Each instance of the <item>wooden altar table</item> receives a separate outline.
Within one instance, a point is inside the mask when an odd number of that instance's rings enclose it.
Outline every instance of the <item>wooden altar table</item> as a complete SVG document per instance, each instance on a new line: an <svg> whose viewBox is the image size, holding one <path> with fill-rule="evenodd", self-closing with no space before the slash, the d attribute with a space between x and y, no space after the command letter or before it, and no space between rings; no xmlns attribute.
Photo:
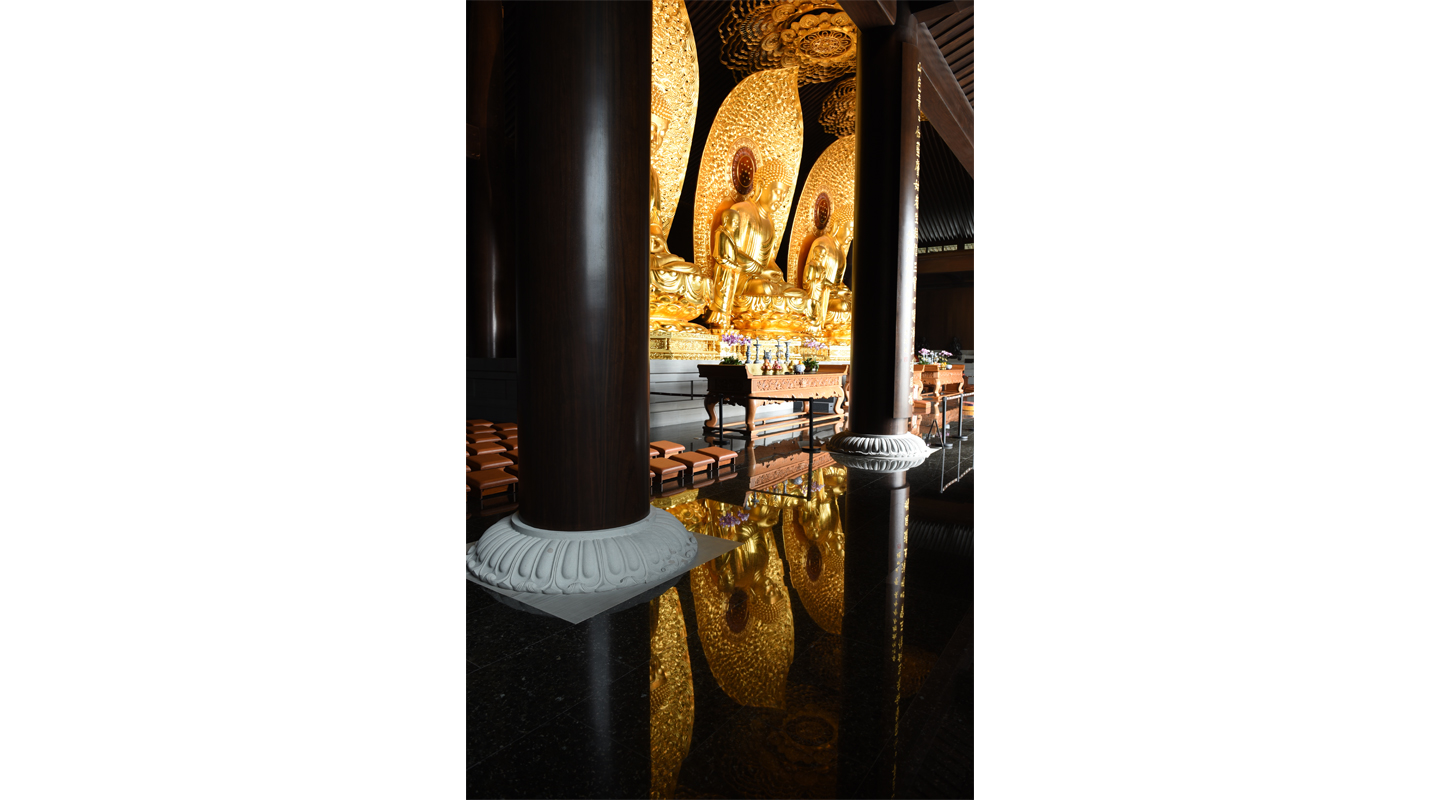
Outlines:
<svg viewBox="0 0 1440 800"><path fill-rule="evenodd" d="M805 400L803 412L755 420L756 412L761 405L789 403L791 398L834 398L836 402L834 413L815 414L814 421L816 425L835 423L842 428L845 423L848 396L843 383L849 367L838 365L822 366L819 372L795 375L750 375L744 365L700 364L698 368L699 374L707 379L708 387L704 403L709 416L703 431L707 435L722 433L717 413L720 403L745 407L744 423L726 423L723 432L749 439L760 436L797 430L809 423L809 402Z"/></svg>

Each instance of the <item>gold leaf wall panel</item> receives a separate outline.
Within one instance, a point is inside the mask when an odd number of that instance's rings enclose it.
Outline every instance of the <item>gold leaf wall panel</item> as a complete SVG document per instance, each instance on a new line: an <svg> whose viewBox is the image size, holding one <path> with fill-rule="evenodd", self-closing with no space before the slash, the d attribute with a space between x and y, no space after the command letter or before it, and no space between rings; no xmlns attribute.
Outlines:
<svg viewBox="0 0 1440 800"><path fill-rule="evenodd" d="M670 124L659 150L652 158L652 165L657 173L661 190L660 220L664 233L668 236L682 189L692 142L698 106L698 59L692 27L683 0L652 0L652 112L669 120Z"/></svg>
<svg viewBox="0 0 1440 800"><path fill-rule="evenodd" d="M854 220L855 150L855 137L851 135L836 140L817 159L807 177L798 202L794 228L791 237L787 263L792 285L801 286L806 253L801 250L816 231L813 209L816 199L822 191L828 194L832 209L826 229L847 254L854 234L846 235L846 223Z"/></svg>
<svg viewBox="0 0 1440 800"><path fill-rule="evenodd" d="M803 145L803 117L798 90L798 67L761 71L744 79L725 99L717 113L702 154L697 183L694 216L694 264L704 267L711 263L711 237L718 213L741 198L731 182L732 158L741 147L749 147L756 159L756 193L765 179L778 174L787 180L790 190L777 196L773 216L775 248L782 239L794 195Z"/></svg>

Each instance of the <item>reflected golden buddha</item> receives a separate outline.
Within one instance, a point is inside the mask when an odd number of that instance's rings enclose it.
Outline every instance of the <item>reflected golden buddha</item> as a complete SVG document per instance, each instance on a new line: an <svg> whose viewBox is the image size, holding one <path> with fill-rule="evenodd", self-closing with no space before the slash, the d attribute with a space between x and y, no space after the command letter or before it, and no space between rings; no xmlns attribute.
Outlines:
<svg viewBox="0 0 1440 800"><path fill-rule="evenodd" d="M740 546L691 571L690 578L699 637L709 665L718 685L736 702L746 706L779 708L783 702L785 680L794 655L794 628L781 558L776 550L772 530L779 519L779 508L761 504L745 508L713 501L703 501L708 511L703 533L742 542Z"/></svg>
<svg viewBox="0 0 1440 800"><path fill-rule="evenodd" d="M649 304L650 330L687 330L705 332L704 327L690 321L702 314L713 292L713 275L709 267L700 267L669 252L661 220L662 198L659 176L652 163L670 125L668 105L662 95L652 87L651 144L652 164L649 177L649 237L650 299Z"/></svg>
<svg viewBox="0 0 1440 800"><path fill-rule="evenodd" d="M845 481L842 467L838 476L833 473L835 467L809 473L811 497L787 514L783 528L786 554L791 581L805 609L821 628L831 634L839 635L844 612L844 536L838 502Z"/></svg>

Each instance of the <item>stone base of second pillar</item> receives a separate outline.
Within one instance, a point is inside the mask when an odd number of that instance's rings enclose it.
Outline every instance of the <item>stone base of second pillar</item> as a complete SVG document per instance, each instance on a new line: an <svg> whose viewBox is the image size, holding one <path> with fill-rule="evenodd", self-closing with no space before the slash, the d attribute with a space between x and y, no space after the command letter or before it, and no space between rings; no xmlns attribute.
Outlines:
<svg viewBox="0 0 1440 800"><path fill-rule="evenodd" d="M846 430L835 436L826 443L825 448L837 462L848 468L879 472L895 472L907 470L920 465L934 452L920 437L908 432L894 435L878 434L862 434Z"/></svg>
<svg viewBox="0 0 1440 800"><path fill-rule="evenodd" d="M673 514L653 508L645 519L627 526L597 531L553 531L536 528L521 521L514 513L494 524L467 553L467 569L481 584L505 590L546 594L579 594L603 592L662 581L686 569L698 551L696 539Z"/></svg>

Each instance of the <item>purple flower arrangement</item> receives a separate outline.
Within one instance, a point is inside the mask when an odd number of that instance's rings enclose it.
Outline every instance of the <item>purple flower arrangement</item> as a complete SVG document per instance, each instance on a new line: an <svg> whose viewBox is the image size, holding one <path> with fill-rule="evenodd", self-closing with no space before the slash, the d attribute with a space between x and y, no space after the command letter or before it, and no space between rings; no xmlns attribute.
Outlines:
<svg viewBox="0 0 1440 800"><path fill-rule="evenodd" d="M719 522L722 527L734 527L750 519L748 512L742 511L728 512L719 518Z"/></svg>
<svg viewBox="0 0 1440 800"><path fill-rule="evenodd" d="M920 349L918 352L917 363L926 365L935 364L946 364L948 357L952 356L951 352L939 350Z"/></svg>

